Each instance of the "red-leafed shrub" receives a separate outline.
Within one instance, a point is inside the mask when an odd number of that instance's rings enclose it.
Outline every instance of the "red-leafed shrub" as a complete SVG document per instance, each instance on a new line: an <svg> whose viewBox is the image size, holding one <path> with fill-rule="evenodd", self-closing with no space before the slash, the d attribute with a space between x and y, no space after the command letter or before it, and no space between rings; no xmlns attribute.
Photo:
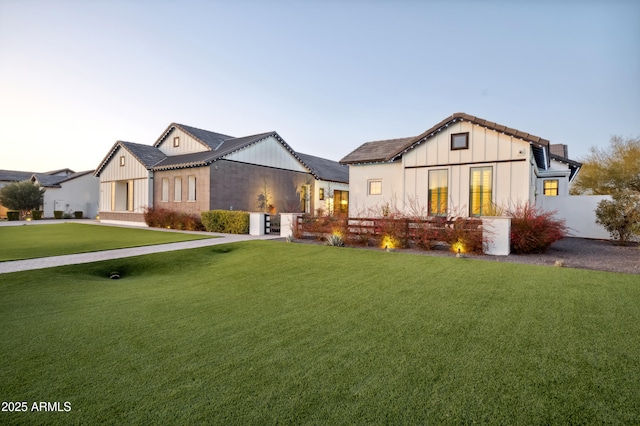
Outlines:
<svg viewBox="0 0 640 426"><path fill-rule="evenodd" d="M304 215L301 220L301 230L302 235L310 235L319 240L324 240L327 235L336 233L339 234L346 234L346 218L335 216L322 216Z"/></svg>
<svg viewBox="0 0 640 426"><path fill-rule="evenodd" d="M545 252L551 244L563 238L567 235L567 228L564 220L555 219L555 211L545 211L531 204L523 204L507 211L507 214L512 217L510 238L511 240L511 251L518 254L539 253Z"/></svg>
<svg viewBox="0 0 640 426"><path fill-rule="evenodd" d="M145 210L144 217L146 224L150 227L184 230L203 231L204 229L200 217L197 215L161 208L149 208Z"/></svg>
<svg viewBox="0 0 640 426"><path fill-rule="evenodd" d="M458 217L450 220L447 242L451 245L451 251L457 252L467 253L482 254L485 241L483 236L482 223L482 219L466 218Z"/></svg>

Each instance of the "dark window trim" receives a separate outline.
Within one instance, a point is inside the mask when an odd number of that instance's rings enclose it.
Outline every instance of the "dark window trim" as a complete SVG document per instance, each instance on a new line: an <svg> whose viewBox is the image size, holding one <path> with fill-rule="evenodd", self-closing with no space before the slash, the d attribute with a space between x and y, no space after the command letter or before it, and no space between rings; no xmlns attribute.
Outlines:
<svg viewBox="0 0 640 426"><path fill-rule="evenodd" d="M451 134L450 144L451 150L457 150L468 149L469 147L469 132L461 132L463 133L459 133ZM464 147L454 147L454 138L455 136L459 136L461 135L465 135L466 137L466 142Z"/></svg>
<svg viewBox="0 0 640 426"><path fill-rule="evenodd" d="M177 136L173 138L173 147L179 147L180 143L180 138Z"/></svg>

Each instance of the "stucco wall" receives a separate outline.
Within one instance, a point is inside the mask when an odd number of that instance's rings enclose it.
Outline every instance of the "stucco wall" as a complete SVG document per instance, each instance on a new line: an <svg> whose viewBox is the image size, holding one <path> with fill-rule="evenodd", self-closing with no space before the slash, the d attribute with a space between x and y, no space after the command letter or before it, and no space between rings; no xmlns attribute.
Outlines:
<svg viewBox="0 0 640 426"><path fill-rule="evenodd" d="M595 211L599 202L605 199L611 200L611 196L557 196L553 197L543 196L538 196L536 202L537 206L547 211L557 211L556 217L565 220L567 225L570 229L570 235L576 237L598 239L611 239L610 234L600 225L596 224L596 220Z"/></svg>
<svg viewBox="0 0 640 426"><path fill-rule="evenodd" d="M93 176L93 174L87 174L60 184L61 188L47 188L44 195L43 216L51 219L54 215L54 210L61 210L67 212L83 211L84 217L93 218L98 214L99 192L99 178Z"/></svg>
<svg viewBox="0 0 640 426"><path fill-rule="evenodd" d="M367 216L371 217L381 215L381 208L387 204L391 207L402 209L405 196L403 189L403 172L402 163L399 161L394 163L390 163L363 165L349 165L349 216L354 217L362 217ZM382 193L378 195L370 195L368 189L368 181L382 181Z"/></svg>

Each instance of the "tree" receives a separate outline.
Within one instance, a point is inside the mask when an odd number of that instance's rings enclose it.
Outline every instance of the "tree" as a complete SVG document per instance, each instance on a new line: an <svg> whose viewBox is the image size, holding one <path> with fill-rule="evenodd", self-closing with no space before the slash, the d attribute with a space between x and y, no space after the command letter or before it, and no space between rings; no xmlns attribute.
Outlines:
<svg viewBox="0 0 640 426"><path fill-rule="evenodd" d="M632 138L623 138L619 136L613 136L607 149L601 149L593 146L586 158L582 159L583 165L571 189L571 194L600 195L611 195L618 191L626 189L640 193L640 137Z"/></svg>
<svg viewBox="0 0 640 426"><path fill-rule="evenodd" d="M628 189L615 192L612 196L612 200L602 200L598 205L596 212L596 222L604 227L611 235L615 239L621 244L625 244L633 235L640 235L640 194Z"/></svg>
<svg viewBox="0 0 640 426"><path fill-rule="evenodd" d="M0 204L10 210L19 210L21 213L21 217L23 217L31 210L39 208L43 203L43 198L45 190L39 186L34 184L30 181L23 181L10 184L0 188Z"/></svg>

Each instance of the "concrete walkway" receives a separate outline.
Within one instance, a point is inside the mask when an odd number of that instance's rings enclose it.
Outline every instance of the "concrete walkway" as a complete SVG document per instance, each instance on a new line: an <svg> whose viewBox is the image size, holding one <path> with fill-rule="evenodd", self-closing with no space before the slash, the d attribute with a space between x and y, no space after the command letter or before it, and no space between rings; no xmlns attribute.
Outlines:
<svg viewBox="0 0 640 426"><path fill-rule="evenodd" d="M87 263L171 251L197 248L248 240L264 240L281 238L277 235L265 235L259 236L194 232L184 231L184 233L203 234L219 237L190 241L154 245L139 247L118 249L76 254L21 260L0 262L0 274L68 265ZM45 224L73 222L93 224L100 226L115 226L113 225L102 225L95 221L83 220L58 220L52 221L45 220L26 223L22 221L9 222L5 221L0 222L0 226L15 226L19 225L34 226ZM172 230L165 230L154 228L138 228L169 232L183 232Z"/></svg>

